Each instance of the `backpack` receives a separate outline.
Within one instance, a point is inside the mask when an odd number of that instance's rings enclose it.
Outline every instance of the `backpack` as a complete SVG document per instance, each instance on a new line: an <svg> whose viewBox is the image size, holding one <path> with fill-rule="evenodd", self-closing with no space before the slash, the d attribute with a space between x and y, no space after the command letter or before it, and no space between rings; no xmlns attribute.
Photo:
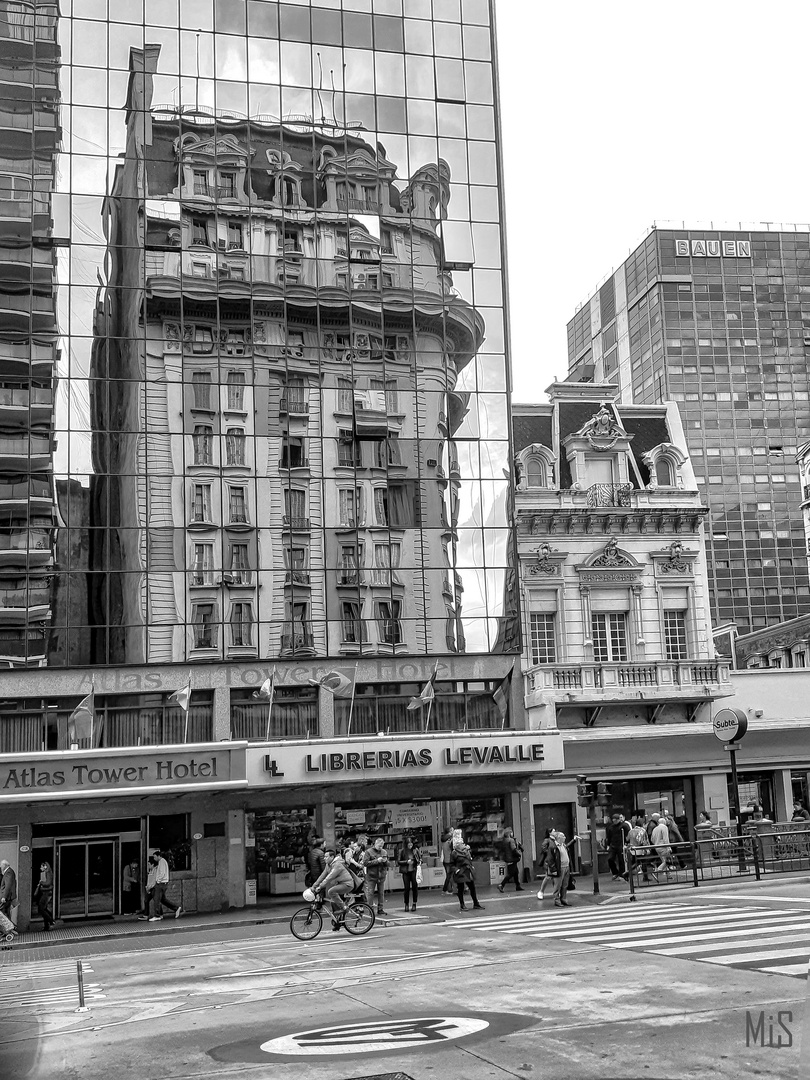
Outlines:
<svg viewBox="0 0 810 1080"><path fill-rule="evenodd" d="M366 881L362 877L353 870L350 866L346 865L346 867L353 881L353 891L356 891L364 887Z"/></svg>

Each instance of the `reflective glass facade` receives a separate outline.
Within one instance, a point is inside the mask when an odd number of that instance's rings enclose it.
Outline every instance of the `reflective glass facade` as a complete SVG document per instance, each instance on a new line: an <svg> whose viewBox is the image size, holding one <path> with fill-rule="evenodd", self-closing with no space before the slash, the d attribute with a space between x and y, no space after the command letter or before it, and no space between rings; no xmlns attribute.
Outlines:
<svg viewBox="0 0 810 1080"><path fill-rule="evenodd" d="M795 451L810 438L810 331L810 233L804 225L790 231L708 231L655 229L569 324L569 379L609 379L619 384L623 400L644 403L677 400L699 487L711 510L707 531L710 596L715 624L734 622L742 633L810 611L810 587L801 504L803 497Z"/></svg>
<svg viewBox="0 0 810 1080"><path fill-rule="evenodd" d="M0 272L0 499L0 665L6 669L272 661L329 666L342 658L492 654L517 648L509 494L510 442L493 33L489 0L326 0L281 4L267 0L63 0L62 4L0 1ZM295 732L312 731L314 706L308 700L296 711ZM195 699L203 737L211 730L204 690ZM105 707L126 726L126 701L110 698ZM157 707L155 723L165 724L166 702Z"/></svg>

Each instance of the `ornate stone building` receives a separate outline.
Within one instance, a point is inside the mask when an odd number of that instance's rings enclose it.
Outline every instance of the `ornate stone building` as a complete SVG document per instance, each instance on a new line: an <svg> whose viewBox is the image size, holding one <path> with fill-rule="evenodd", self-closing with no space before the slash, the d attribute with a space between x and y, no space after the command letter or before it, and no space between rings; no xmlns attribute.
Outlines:
<svg viewBox="0 0 810 1080"><path fill-rule="evenodd" d="M514 406L513 418L516 454L516 510L524 615L525 704L534 724L566 728L690 722L702 704L730 693L727 664L714 657L707 593L703 524L707 511L697 490L677 410L670 406L613 406L616 389L612 384L553 384L548 405Z"/></svg>

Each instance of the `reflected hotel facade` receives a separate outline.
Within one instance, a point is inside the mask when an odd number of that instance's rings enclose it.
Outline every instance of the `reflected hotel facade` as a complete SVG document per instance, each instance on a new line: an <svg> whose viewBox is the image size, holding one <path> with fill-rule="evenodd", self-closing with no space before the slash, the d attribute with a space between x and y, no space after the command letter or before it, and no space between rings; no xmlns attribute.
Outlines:
<svg viewBox="0 0 810 1080"><path fill-rule="evenodd" d="M5 303L2 328L0 483L8 506L0 546L0 754L47 777L49 763L72 754L102 786L66 785L66 826L55 827L48 782L21 814L19 790L3 790L0 844L54 859L65 915L121 911L120 867L155 845L173 851L186 907L243 903L252 873L264 892L280 858L295 862L298 822L331 837L373 803L368 821L410 819L376 811L394 796L431 803L428 843L444 824L487 821L479 847L485 859L490 827L521 826L520 796L534 772L561 765L554 754L522 748L518 772L386 779L357 781L303 795L272 781L250 744L289 739L303 750L318 740L493 736L524 727L517 680L506 716L495 698L520 646L510 494L511 464L493 31L488 0L327 0L283 5L269 0L144 0L145 15L99 0L74 0L70 16L51 3L0 3L0 72L9 134L0 184ZM162 777L155 754L176 746L191 782L142 794L104 788L104 763ZM92 738L70 751L69 717L92 689L96 720ZM195 773L188 746L228 742L205 779ZM436 669L435 698L429 713L406 707ZM336 670L354 687L344 698L315 683ZM272 709L254 691L270 677L276 685ZM203 884L215 854L230 870ZM192 689L187 714L171 696L187 684ZM90 887L95 863L114 884Z"/></svg>

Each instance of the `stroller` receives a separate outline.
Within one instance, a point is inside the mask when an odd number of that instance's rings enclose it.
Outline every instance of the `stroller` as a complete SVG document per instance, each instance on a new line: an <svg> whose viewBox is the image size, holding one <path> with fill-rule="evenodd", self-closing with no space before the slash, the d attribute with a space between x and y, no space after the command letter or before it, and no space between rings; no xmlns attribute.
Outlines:
<svg viewBox="0 0 810 1080"><path fill-rule="evenodd" d="M17 931L15 926L11 921L4 913L0 911L0 937L7 943L12 942L17 935Z"/></svg>

